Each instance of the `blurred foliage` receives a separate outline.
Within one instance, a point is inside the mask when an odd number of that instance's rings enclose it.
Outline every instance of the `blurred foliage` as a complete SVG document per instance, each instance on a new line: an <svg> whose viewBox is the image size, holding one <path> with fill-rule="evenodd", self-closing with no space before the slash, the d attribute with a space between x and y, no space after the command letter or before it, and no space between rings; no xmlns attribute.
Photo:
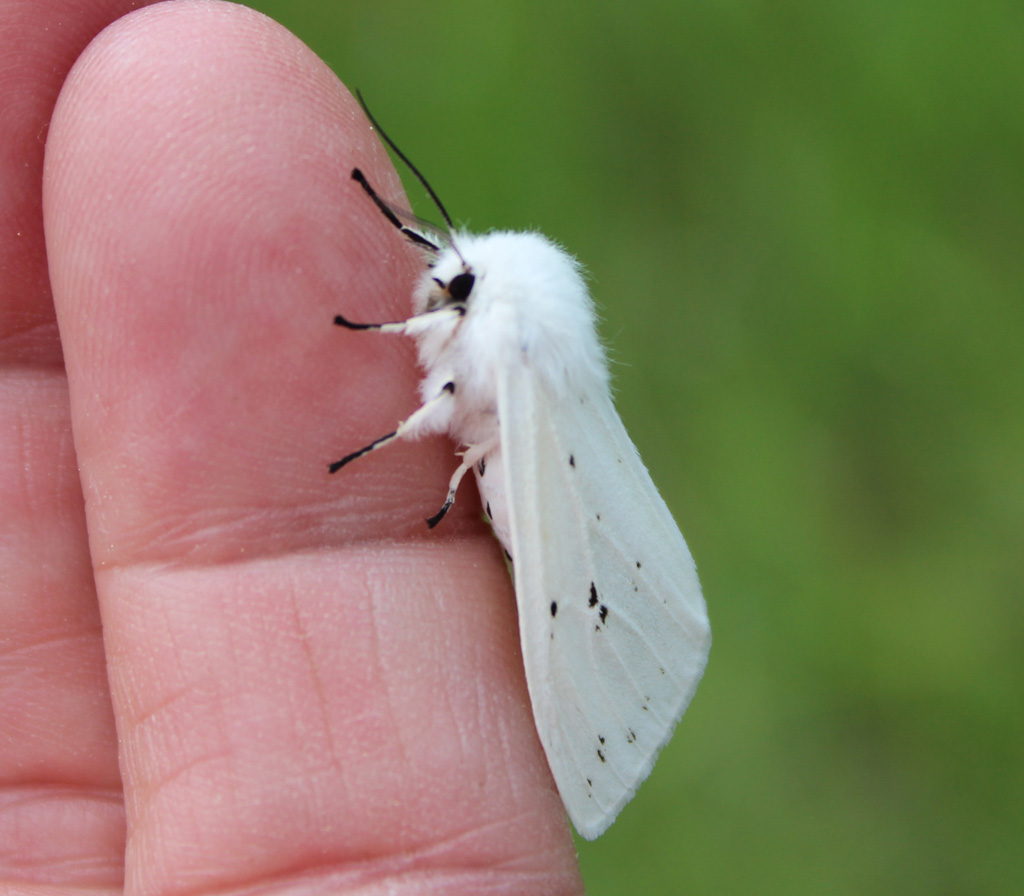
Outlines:
<svg viewBox="0 0 1024 896"><path fill-rule="evenodd" d="M476 229L537 227L564 244L587 264L614 356L618 406L698 558L716 643L702 688L648 784L600 842L578 844L589 894L970 894L1024 892L1024 618L1024 248L1024 7L1008 2L969 4L939 0L648 2L341 3L325 0L263 0L251 4L297 32L352 87L360 86L383 124L431 179L455 217ZM433 212L413 189L419 212Z"/></svg>

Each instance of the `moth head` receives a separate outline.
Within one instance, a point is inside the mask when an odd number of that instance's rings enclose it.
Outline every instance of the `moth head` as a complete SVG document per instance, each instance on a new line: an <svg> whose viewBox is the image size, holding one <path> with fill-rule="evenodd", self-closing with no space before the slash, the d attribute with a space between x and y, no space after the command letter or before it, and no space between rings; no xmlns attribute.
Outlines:
<svg viewBox="0 0 1024 896"><path fill-rule="evenodd" d="M460 257L454 265L450 254L446 253L432 268L430 272L424 310L429 311L437 310L441 308L459 306L466 308L471 301L473 292L477 282L477 275Z"/></svg>
<svg viewBox="0 0 1024 896"><path fill-rule="evenodd" d="M441 277L431 277L437 288L432 290L428 298L426 310L430 311L445 307L458 305L465 306L471 295L475 282L475 275L467 270L455 275L446 282Z"/></svg>

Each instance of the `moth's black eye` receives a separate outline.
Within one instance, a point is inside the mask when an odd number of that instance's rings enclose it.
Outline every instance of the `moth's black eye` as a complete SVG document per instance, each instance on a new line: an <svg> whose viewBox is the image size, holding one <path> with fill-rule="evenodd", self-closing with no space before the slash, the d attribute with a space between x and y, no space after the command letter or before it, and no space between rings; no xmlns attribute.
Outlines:
<svg viewBox="0 0 1024 896"><path fill-rule="evenodd" d="M463 272L452 278L448 285L448 292L452 299L456 301L463 301L467 299L475 283L475 275L468 272Z"/></svg>

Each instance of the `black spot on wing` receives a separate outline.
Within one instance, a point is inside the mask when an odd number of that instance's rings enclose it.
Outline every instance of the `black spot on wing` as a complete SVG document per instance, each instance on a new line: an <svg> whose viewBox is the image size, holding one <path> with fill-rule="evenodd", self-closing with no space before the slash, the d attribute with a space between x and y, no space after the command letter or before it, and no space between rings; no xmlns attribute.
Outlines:
<svg viewBox="0 0 1024 896"><path fill-rule="evenodd" d="M556 601L552 601L550 605L550 610L552 618L556 617L557 613L558 606Z"/></svg>
<svg viewBox="0 0 1024 896"><path fill-rule="evenodd" d="M575 468L575 462L574 455L570 453L569 458L569 466Z"/></svg>
<svg viewBox="0 0 1024 896"><path fill-rule="evenodd" d="M596 587L594 582L590 582L590 588L588 605L592 608L598 604L598 597Z"/></svg>
<svg viewBox="0 0 1024 896"><path fill-rule="evenodd" d="M605 624L608 614L608 607L602 604L599 611L599 616L602 624Z"/></svg>

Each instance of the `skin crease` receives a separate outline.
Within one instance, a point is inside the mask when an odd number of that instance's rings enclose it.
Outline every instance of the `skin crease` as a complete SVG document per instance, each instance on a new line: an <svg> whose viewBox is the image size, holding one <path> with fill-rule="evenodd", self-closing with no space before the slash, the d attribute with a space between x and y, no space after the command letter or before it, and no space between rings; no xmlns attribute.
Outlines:
<svg viewBox="0 0 1024 896"><path fill-rule="evenodd" d="M410 340L333 328L335 312L373 321L405 316L421 261L347 176L358 163L385 197L402 202L400 182L353 99L311 52L276 24L236 4L187 0L150 6L112 23L136 4L105 2L0 3L0 40L19 57L0 73L0 100L15 137L3 151L0 320L0 614L0 707L0 893L147 893L582 893L569 827L534 730L521 664L511 583L470 486L433 533L423 520L437 510L457 459L441 437L392 446L329 477L326 464L391 428L415 407L418 374Z"/></svg>

